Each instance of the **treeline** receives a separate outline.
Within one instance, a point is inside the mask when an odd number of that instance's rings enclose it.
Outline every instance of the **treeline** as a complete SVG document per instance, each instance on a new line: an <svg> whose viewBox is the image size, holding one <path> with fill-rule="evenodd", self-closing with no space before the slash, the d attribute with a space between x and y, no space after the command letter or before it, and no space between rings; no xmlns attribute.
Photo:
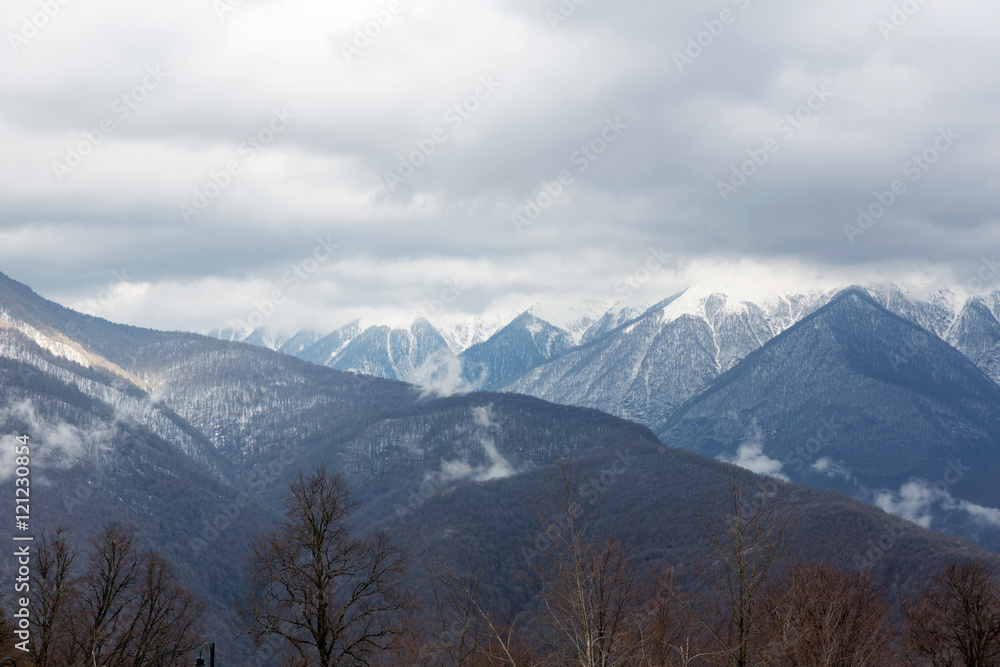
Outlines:
<svg viewBox="0 0 1000 667"><path fill-rule="evenodd" d="M781 504L773 484L732 471L727 495L705 519L704 550L689 581L682 587L671 569L649 571L634 561L628 549L614 536L590 534L597 509L585 514L579 492L583 478L568 464L553 477L551 498L533 510L544 528L528 578L537 584L539 603L524 615L506 619L491 613L481 577L476 572L460 573L439 558L429 570L434 583L431 604L424 604L423 625L400 636L401 657L388 664L511 667L546 665L593 667L666 667L696 665L746 667L871 667L903 665L1000 667L1000 582L987 564L973 561L947 563L919 593L904 599L891 599L869 575L814 563L790 563L789 544L795 529L788 506Z"/></svg>
<svg viewBox="0 0 1000 667"><path fill-rule="evenodd" d="M1000 583L988 564L972 561L947 563L919 593L902 599L890 598L868 574L823 565L790 563L789 545L795 526L770 486L733 473L728 494L705 520L705 549L689 581L679 582L672 569L647 570L614 535L596 535L591 524L599 506L585 512L580 501L581 475L568 463L553 474L550 496L532 509L543 527L524 575L535 601L512 616L488 594L484 572L450 563L430 549L419 565L384 534L357 535L349 522L355 504L343 476L321 469L290 481L283 524L251 541L250 590L239 611L252 652L242 665L426 667L631 667L714 666L759 667L1000 666ZM57 532L45 538L36 553L32 575L31 664L60 667L193 665L197 647L205 640L204 606L179 585L171 567L158 553L140 550L133 529L110 523L92 542L84 558ZM13 627L9 618L1 631L5 647L11 646ZM220 654L221 665L236 663Z"/></svg>
<svg viewBox="0 0 1000 667"><path fill-rule="evenodd" d="M86 558L70 543L61 529L44 537L33 554L30 578L28 631L30 638L27 654L14 646L15 641L23 645L16 632L23 629L22 622L7 615L0 630L5 656L17 656L18 665L29 664L38 667L116 666L153 667L186 664L204 630L201 624L205 606L180 584L171 564L157 552L140 548L134 527L111 522L92 540Z"/></svg>

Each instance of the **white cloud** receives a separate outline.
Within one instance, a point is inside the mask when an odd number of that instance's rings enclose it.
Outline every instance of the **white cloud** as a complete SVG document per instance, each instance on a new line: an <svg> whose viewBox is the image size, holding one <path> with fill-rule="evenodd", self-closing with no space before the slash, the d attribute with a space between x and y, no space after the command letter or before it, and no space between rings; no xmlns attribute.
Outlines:
<svg viewBox="0 0 1000 667"><path fill-rule="evenodd" d="M972 521L994 528L1000 529L1000 509L981 506L953 496L944 482L934 484L924 479L913 479L901 486L898 492L887 490L876 491L873 503L888 513L899 516L925 528L932 528L936 518L943 511L964 511Z"/></svg>
<svg viewBox="0 0 1000 667"><path fill-rule="evenodd" d="M783 465L780 461L770 458L763 453L763 445L760 441L741 444L735 457L719 456L720 460L734 464L757 474L773 477L788 482L788 476L782 473Z"/></svg>
<svg viewBox="0 0 1000 667"><path fill-rule="evenodd" d="M813 463L810 467L813 471L823 474L830 478L841 477L849 482L854 478L849 469L827 457L822 457Z"/></svg>
<svg viewBox="0 0 1000 667"><path fill-rule="evenodd" d="M930 528L934 518L933 509L934 504L943 500L947 497L947 493L935 489L927 480L913 480L901 486L898 493L886 490L875 493L874 504L888 513L899 516L925 528Z"/></svg>
<svg viewBox="0 0 1000 667"><path fill-rule="evenodd" d="M470 463L468 455L460 459L442 462L440 471L425 474L425 483L430 482L434 488L439 488L456 481L466 480L483 481L508 477L520 471L497 450L493 432L497 427L492 405L472 408L472 415L476 427L465 442L459 444L472 449L478 447L486 460L475 465Z"/></svg>
<svg viewBox="0 0 1000 667"><path fill-rule="evenodd" d="M464 379L462 361L449 351L444 350L428 357L425 361L416 371L416 381L420 386L421 398L446 396L450 396L458 393L466 393L475 389Z"/></svg>
<svg viewBox="0 0 1000 667"><path fill-rule="evenodd" d="M995 528L1000 528L1000 509L981 506L967 501L958 501L960 508L969 513L975 520Z"/></svg>
<svg viewBox="0 0 1000 667"><path fill-rule="evenodd" d="M34 405L29 399L0 409L0 424L8 423L12 420L19 423L26 423L30 449L31 465L34 474L43 476L46 469L69 467L84 457L96 453L109 446L114 431L102 427L86 430L59 419L48 419L38 415ZM0 437L0 481L14 477L16 466L14 445L17 434L8 434Z"/></svg>

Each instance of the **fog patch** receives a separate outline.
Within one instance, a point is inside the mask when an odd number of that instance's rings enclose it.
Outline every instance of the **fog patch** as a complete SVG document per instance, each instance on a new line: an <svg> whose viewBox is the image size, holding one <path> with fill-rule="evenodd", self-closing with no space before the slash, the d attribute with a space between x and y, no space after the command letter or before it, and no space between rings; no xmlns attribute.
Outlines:
<svg viewBox="0 0 1000 667"><path fill-rule="evenodd" d="M464 375L461 359L445 350L439 350L425 360L419 367L414 370L413 381L420 389L420 399L443 397L468 393L476 389L467 380Z"/></svg>
<svg viewBox="0 0 1000 667"><path fill-rule="evenodd" d="M104 427L89 429L80 428L61 419L49 420L39 416L32 401L26 400L0 409L0 422L10 431L10 422L26 424L25 433L9 433L0 437L0 480L7 480L15 475L15 448L17 435L29 435L32 467L40 471L56 468L69 468L85 456L104 449L108 449L115 430Z"/></svg>
<svg viewBox="0 0 1000 667"><path fill-rule="evenodd" d="M874 504L888 513L901 517L929 530L942 513L959 511L965 513L970 521L996 529L1000 529L1000 509L986 507L952 496L943 482L934 484L924 479L912 479L900 487L899 491L881 490L874 493Z"/></svg>
<svg viewBox="0 0 1000 667"><path fill-rule="evenodd" d="M442 460L440 469L425 474L425 482L430 482L439 487L453 482L469 480L474 481L484 481L508 477L521 472L505 458L496 447L495 434L499 427L495 420L495 416L492 405L472 408L473 428L466 447L467 453L461 458L453 460ZM477 463L470 462L473 452L481 454Z"/></svg>
<svg viewBox="0 0 1000 667"><path fill-rule="evenodd" d="M827 457L822 457L813 463L809 468L813 471L825 475L829 478L835 478L839 477L852 482L854 478L849 469Z"/></svg>
<svg viewBox="0 0 1000 667"><path fill-rule="evenodd" d="M754 436L748 441L740 445L735 457L719 456L718 459L724 462L733 464L757 474L772 477L783 481L790 482L789 477L782 472L783 466L782 462L771 458L764 454L759 429L754 425Z"/></svg>

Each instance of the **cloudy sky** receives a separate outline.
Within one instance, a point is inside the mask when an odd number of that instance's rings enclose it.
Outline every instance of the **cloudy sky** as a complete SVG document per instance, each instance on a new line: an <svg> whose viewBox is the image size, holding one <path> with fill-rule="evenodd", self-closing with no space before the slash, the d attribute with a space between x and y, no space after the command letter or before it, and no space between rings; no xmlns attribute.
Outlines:
<svg viewBox="0 0 1000 667"><path fill-rule="evenodd" d="M265 300L277 301L267 326L330 329L353 318L425 310L446 292L451 313L472 313L581 298L618 299L626 276L643 298L655 299L694 281L862 282L883 275L965 283L1000 249L1000 85L1000 5L990 0L687 1L633 0L357 0L341 3L312 0L9 0L0 14L4 36L0 51L0 270L50 298L119 321L170 329L206 330L246 316Z"/></svg>

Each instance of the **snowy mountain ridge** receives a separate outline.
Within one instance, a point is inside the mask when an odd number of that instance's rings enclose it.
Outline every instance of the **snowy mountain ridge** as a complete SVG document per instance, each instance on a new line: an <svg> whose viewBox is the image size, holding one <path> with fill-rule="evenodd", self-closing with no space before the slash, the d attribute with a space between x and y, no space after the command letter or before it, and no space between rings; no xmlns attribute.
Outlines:
<svg viewBox="0 0 1000 667"><path fill-rule="evenodd" d="M476 316L446 312L430 318L417 315L358 319L325 336L306 330L289 337L258 330L243 340L339 370L374 375L421 385L439 391L464 391L487 388L523 392L546 399L602 409L627 418L640 418L646 405L662 399L653 388L672 381L659 376L672 372L675 386L668 394L667 406L676 405L750 353L835 297L848 286L827 289L783 290L773 286L745 283L696 284L657 303L585 299L576 303L538 303L517 314L497 311ZM1000 290L979 297L965 294L964 290L902 282L862 287L877 303L957 346L974 346L984 368L995 380L1000 379L1000 348L994 354L984 348L985 340L967 341L950 333L956 323L965 322L965 336L984 335L982 323L972 326L963 314L971 302L981 303L994 319L1000 316ZM601 371L579 362L581 355L593 358L598 341L609 358L599 364ZM231 329L211 333L224 340L233 340ZM591 385L610 382L605 392ZM578 365L572 375L561 368ZM522 360L511 366L513 356ZM616 404L629 404L628 411Z"/></svg>

